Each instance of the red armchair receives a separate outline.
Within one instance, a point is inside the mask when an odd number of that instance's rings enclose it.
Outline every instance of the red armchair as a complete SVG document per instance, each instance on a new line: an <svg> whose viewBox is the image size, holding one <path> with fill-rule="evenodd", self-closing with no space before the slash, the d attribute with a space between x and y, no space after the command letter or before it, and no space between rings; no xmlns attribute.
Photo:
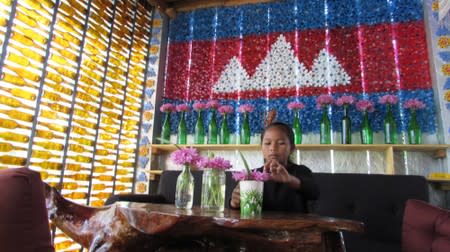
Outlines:
<svg viewBox="0 0 450 252"><path fill-rule="evenodd" d="M411 199L407 201L404 214L402 229L402 251L405 252L450 252L450 211L434 206L422 201Z"/></svg>
<svg viewBox="0 0 450 252"><path fill-rule="evenodd" d="M40 178L40 174L26 168L16 168L0 170L0 251L5 252L47 252L54 251L51 240L48 218L44 195L44 187Z"/></svg>

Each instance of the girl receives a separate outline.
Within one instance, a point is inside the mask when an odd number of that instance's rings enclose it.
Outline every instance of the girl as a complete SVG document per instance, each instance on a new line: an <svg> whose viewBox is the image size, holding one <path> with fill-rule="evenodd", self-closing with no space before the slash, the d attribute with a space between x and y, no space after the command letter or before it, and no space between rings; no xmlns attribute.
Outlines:
<svg viewBox="0 0 450 252"><path fill-rule="evenodd" d="M309 168L303 165L297 165L290 161L289 157L295 149L293 130L286 124L279 122L275 122L266 127L261 136L262 149L264 160L264 166L257 169L260 171L264 170L270 174L269 180L264 183L263 206L263 210L278 211L284 211L307 212L307 200L316 200L319 195L318 185L314 181L312 172ZM240 205L239 183L233 191L230 203L231 208L238 209Z"/></svg>

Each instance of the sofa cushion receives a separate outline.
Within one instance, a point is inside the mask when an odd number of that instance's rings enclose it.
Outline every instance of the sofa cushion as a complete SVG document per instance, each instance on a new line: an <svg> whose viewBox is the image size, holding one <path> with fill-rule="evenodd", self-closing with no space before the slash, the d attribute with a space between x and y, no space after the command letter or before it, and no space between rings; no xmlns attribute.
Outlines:
<svg viewBox="0 0 450 252"><path fill-rule="evenodd" d="M450 211L439 208L419 200L408 200L405 210L403 221L402 240L402 249L406 252L415 252L424 251L439 252L450 251Z"/></svg>
<svg viewBox="0 0 450 252"><path fill-rule="evenodd" d="M319 186L321 195L319 200L313 204L313 208L311 212L326 216L356 220L364 222L366 228L366 232L362 234L352 233L344 233L344 235L347 251L400 251L403 212L406 200L413 198L428 201L428 187L426 179L421 176L397 175L363 174L345 174L315 173L314 177Z"/></svg>
<svg viewBox="0 0 450 252"><path fill-rule="evenodd" d="M25 168L10 169L0 170L0 202L2 202L0 208L0 250L7 252L11 251L32 252L41 252L54 251L51 242L49 225L44 196L44 188L39 173Z"/></svg>

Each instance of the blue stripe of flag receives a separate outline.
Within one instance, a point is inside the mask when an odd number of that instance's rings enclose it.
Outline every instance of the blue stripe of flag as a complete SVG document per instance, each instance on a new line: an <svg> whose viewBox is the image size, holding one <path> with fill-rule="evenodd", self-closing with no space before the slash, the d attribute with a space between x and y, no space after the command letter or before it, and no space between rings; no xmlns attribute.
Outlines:
<svg viewBox="0 0 450 252"><path fill-rule="evenodd" d="M246 5L235 7L211 8L179 13L175 19L171 20L169 36L171 41L209 40L216 39L234 38L251 34L256 35L277 32L284 32L298 30L346 27L361 25L372 25L386 23L393 23L423 20L423 8L421 0L306 0L287 0L276 3L269 3Z"/></svg>

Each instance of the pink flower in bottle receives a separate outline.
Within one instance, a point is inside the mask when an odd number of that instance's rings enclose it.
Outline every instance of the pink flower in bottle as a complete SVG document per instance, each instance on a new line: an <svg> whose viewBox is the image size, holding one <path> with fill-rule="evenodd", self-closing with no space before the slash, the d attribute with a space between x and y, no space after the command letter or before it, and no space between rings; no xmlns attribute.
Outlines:
<svg viewBox="0 0 450 252"><path fill-rule="evenodd" d="M321 109L325 106L326 106L330 105L334 103L334 99L331 95L325 94L323 94L319 96L316 101L316 107L317 109Z"/></svg>
<svg viewBox="0 0 450 252"><path fill-rule="evenodd" d="M356 106L357 110L361 111L362 112L366 112L366 111L370 113L374 111L374 106L373 102L372 102L368 100L358 100L360 101L356 102Z"/></svg>
<svg viewBox="0 0 450 252"><path fill-rule="evenodd" d="M335 103L337 106L350 105L354 103L355 102L355 98L352 96L342 96L338 98Z"/></svg>
<svg viewBox="0 0 450 252"><path fill-rule="evenodd" d="M238 112L241 113L248 113L253 112L254 108L254 106L250 104L243 104L238 107Z"/></svg>
<svg viewBox="0 0 450 252"><path fill-rule="evenodd" d="M381 104L388 104L392 105L397 103L398 101L398 97L394 95L388 94L386 95L385 95L381 97L380 97L378 102Z"/></svg>
<svg viewBox="0 0 450 252"><path fill-rule="evenodd" d="M291 102L287 105L287 107L290 111L291 110L300 110L304 108L304 104L302 102L298 102L295 101Z"/></svg>
<svg viewBox="0 0 450 252"><path fill-rule="evenodd" d="M414 110L421 109L425 107L425 104L421 101L417 99L408 99L404 104L404 108Z"/></svg>

